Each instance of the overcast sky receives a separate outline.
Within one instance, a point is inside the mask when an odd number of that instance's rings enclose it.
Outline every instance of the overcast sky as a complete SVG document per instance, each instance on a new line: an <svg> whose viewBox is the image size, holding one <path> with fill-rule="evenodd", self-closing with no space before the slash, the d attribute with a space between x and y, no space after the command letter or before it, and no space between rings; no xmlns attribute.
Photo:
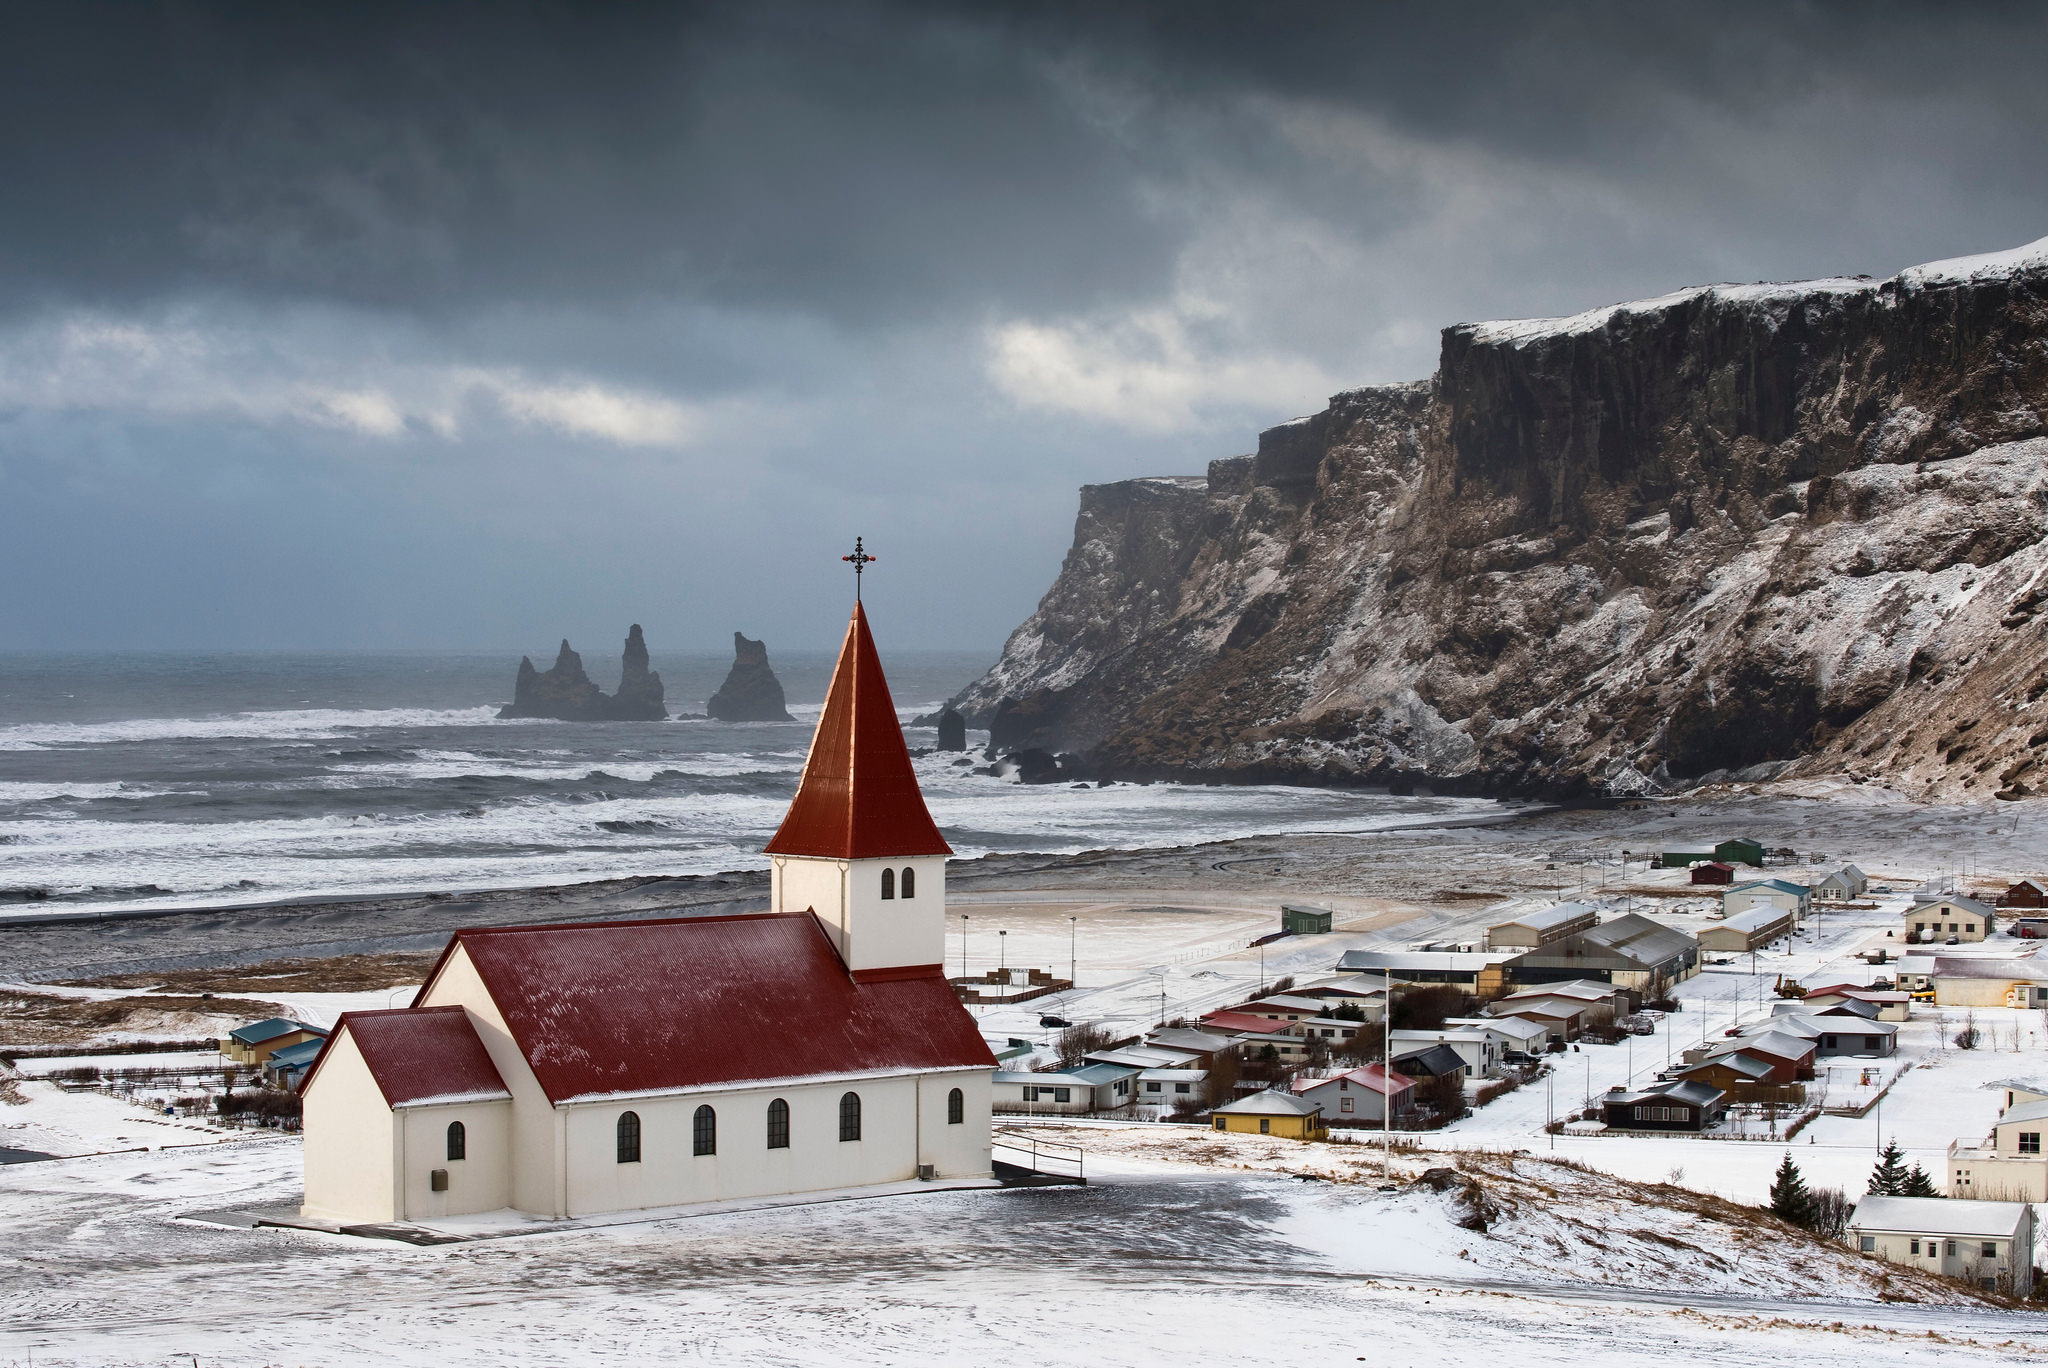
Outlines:
<svg viewBox="0 0 2048 1368"><path fill-rule="evenodd" d="M858 532L879 555L867 596L885 645L995 649L1048 585L1068 544L1079 484L1202 469L1343 387L1426 377L1447 323L1562 313L1700 282L1893 271L2048 236L2048 11L2039 6L1253 5L781 5L525 6L17 5L0 17L0 648L484 647L545 651L565 633L602 660L632 620L659 650L722 649L735 627L790 648L832 644L849 603L841 556Z"/></svg>

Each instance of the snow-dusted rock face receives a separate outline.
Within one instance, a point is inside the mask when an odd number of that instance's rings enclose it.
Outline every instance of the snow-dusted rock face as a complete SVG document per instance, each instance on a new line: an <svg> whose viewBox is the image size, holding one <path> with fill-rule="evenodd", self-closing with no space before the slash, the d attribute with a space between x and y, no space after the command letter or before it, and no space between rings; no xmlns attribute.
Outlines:
<svg viewBox="0 0 2048 1368"><path fill-rule="evenodd" d="M1916 268L1890 280L1702 288L1562 319L1449 327L1432 381L1337 394L1325 411L1262 434L1257 455L1212 463L1207 479L1133 481L1086 488L1074 546L1057 581L991 672L956 701L979 724L1004 716L999 741L1085 753L1106 772L1342 782L1415 780L1481 791L1624 792L1729 772L1751 779L1787 769L1881 773L1936 795L2048 784L2048 701L2048 548L2048 239L2012 253Z"/></svg>

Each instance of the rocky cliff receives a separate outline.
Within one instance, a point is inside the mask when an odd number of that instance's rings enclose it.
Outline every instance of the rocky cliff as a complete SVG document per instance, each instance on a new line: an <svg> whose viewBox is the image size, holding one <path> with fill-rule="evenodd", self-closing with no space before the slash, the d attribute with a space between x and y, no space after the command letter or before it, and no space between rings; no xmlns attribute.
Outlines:
<svg viewBox="0 0 2048 1368"><path fill-rule="evenodd" d="M640 625L634 623L624 644L620 687L615 695L605 695L585 672L580 656L564 638L553 666L545 672L536 670L529 658L523 656L515 679L515 699L498 713L500 718L540 718L582 721L607 720L662 720L666 717L663 686L658 674L649 670L649 656Z"/></svg>
<svg viewBox="0 0 2048 1368"><path fill-rule="evenodd" d="M1109 774L1405 784L1494 792L1632 792L1739 774L1847 772L1931 794L2019 794L2048 781L2048 546L2048 239L2015 252L1912 269L1892 279L1703 287L1563 319L1452 326L1431 381L1338 394L1325 411L1262 433L1256 454L1210 463L1206 478L1145 479L1084 488L1074 544L1056 582L991 671L954 702L1002 746L1055 748Z"/></svg>
<svg viewBox="0 0 2048 1368"><path fill-rule="evenodd" d="M721 687L707 702L707 713L711 718L729 722L752 721L794 721L786 708L785 694L769 663L764 641L747 639L740 632L734 632L735 661Z"/></svg>

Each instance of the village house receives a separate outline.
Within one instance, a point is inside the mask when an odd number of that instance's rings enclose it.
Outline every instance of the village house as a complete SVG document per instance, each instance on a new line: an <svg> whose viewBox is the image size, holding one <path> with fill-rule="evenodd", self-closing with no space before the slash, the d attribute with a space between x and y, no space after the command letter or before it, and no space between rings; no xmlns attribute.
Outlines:
<svg viewBox="0 0 2048 1368"><path fill-rule="evenodd" d="M2038 962L2031 954L2008 957L1943 955L1934 958L1931 979L1936 1005L1960 1007L2008 1007L2026 1009L2048 1006L2048 963Z"/></svg>
<svg viewBox="0 0 2048 1368"><path fill-rule="evenodd" d="M1442 1045L1454 1051L1463 1062L1468 1075L1493 1078L1499 1071L1503 1046L1497 1037L1482 1028L1447 1027L1436 1031L1395 1029L1388 1033L1390 1051L1397 1058L1430 1045Z"/></svg>
<svg viewBox="0 0 2048 1368"><path fill-rule="evenodd" d="M1907 992L1900 990L1876 990L1849 984L1829 984L1808 989L1799 1004L1806 1009L1823 1009L1851 1001L1866 1003L1876 1009L1875 1019L1890 1022L1902 1022L1909 1019L1911 998Z"/></svg>
<svg viewBox="0 0 2048 1368"><path fill-rule="evenodd" d="M319 1028L285 1018L271 1018L237 1027L218 1042L221 1054L235 1063L247 1066L260 1066L276 1051L310 1042L323 1043L329 1033Z"/></svg>
<svg viewBox="0 0 2048 1368"><path fill-rule="evenodd" d="M1585 903L1567 902L1545 909L1521 914L1490 927L1485 935L1488 950L1533 950L1594 926L1598 921L1598 909Z"/></svg>
<svg viewBox="0 0 2048 1368"><path fill-rule="evenodd" d="M2043 1137L2048 1131L2048 1100L2028 1100L2007 1107L1995 1122L1992 1133L1980 1143L1959 1139L1949 1147L1948 1195L1953 1198L1971 1198L1996 1201L2048 1202L2048 1151L2044 1151Z"/></svg>
<svg viewBox="0 0 2048 1368"><path fill-rule="evenodd" d="M1642 1089L1612 1088L1603 1098L1604 1123L1613 1130L1681 1131L1701 1132L1718 1123L1727 1111L1727 1092L1705 1081L1692 1078L1657 1083Z"/></svg>
<svg viewBox="0 0 2048 1368"><path fill-rule="evenodd" d="M1748 1100L1776 1094L1758 1091L1775 1089L1780 1086L1774 1078L1777 1069L1774 1063L1733 1049L1708 1056L1667 1071L1672 1079L1694 1082Z"/></svg>
<svg viewBox="0 0 2048 1368"><path fill-rule="evenodd" d="M1479 989L1483 975L1499 983L1501 967L1518 956L1514 951L1398 951L1350 950L1341 956L1336 967L1339 971L1376 979L1386 976L1396 981L1420 984L1451 984Z"/></svg>
<svg viewBox="0 0 2048 1368"><path fill-rule="evenodd" d="M1718 861L1705 861L1692 866L1689 873L1689 883L1698 886L1712 886L1733 884L1735 869L1733 865Z"/></svg>
<svg viewBox="0 0 2048 1368"><path fill-rule="evenodd" d="M1397 1124L1413 1110L1415 1084L1412 1080L1377 1063L1324 1079L1297 1077L1291 1085L1296 1095L1316 1105L1328 1126L1380 1126L1388 1122L1387 1099L1392 1098L1392 1121Z"/></svg>
<svg viewBox="0 0 2048 1368"><path fill-rule="evenodd" d="M1981 942L1993 932L1995 923L1995 908L1962 896L1945 896L1917 902L1904 914L1903 922L1909 944L1915 941L1925 944Z"/></svg>
<svg viewBox="0 0 2048 1368"><path fill-rule="evenodd" d="M408 1009L343 1014L304 1083L304 1216L342 1224L411 1221L507 1208L554 1218L933 1179L988 1177L994 1057L943 974L946 843L927 813L862 608L856 606L794 801L771 842L770 913L462 930L453 935Z"/></svg>
<svg viewBox="0 0 2048 1368"><path fill-rule="evenodd" d="M1212 1128L1219 1131L1265 1134L1300 1140L1319 1140L1325 1138L1326 1130L1318 1105L1288 1092L1265 1090L1211 1109Z"/></svg>
<svg viewBox="0 0 2048 1368"><path fill-rule="evenodd" d="M1701 931L1698 938L1701 949L1719 952L1745 953L1763 948L1791 933L1794 928L1794 913L1774 905L1766 904L1735 913Z"/></svg>
<svg viewBox="0 0 2048 1368"><path fill-rule="evenodd" d="M2048 883L2041 879L2029 877L2015 882L1999 897L1997 905L2002 908L2031 909L2048 909Z"/></svg>
<svg viewBox="0 0 2048 1368"><path fill-rule="evenodd" d="M1805 1035L1814 1045L1816 1057L1858 1056L1863 1057L1885 1057L1894 1053L1897 1024L1879 1020L1874 1005L1860 1003L1816 1010L1801 1002L1777 1003L1768 1029Z"/></svg>
<svg viewBox="0 0 2048 1368"><path fill-rule="evenodd" d="M1158 1048L1178 1051L1187 1055L1191 1066L1208 1069L1217 1054L1235 1049L1235 1038L1222 1033L1183 1027L1167 1027L1149 1032L1145 1039L1147 1044Z"/></svg>
<svg viewBox="0 0 2048 1368"><path fill-rule="evenodd" d="M1484 1032L1498 1044L1502 1063L1516 1062L1511 1056L1543 1054L1548 1045L1549 1029L1547 1024L1519 1016L1447 1018L1444 1024L1447 1028L1475 1029Z"/></svg>
<svg viewBox="0 0 2048 1368"><path fill-rule="evenodd" d="M1394 1071L1417 1082L1436 1081L1449 1088L1463 1088L1468 1070L1463 1057L1454 1049L1442 1043L1432 1043L1421 1049L1395 1053L1392 1063Z"/></svg>
<svg viewBox="0 0 2048 1368"><path fill-rule="evenodd" d="M1855 864L1851 864L1825 876L1812 886L1812 897L1817 901L1840 904L1854 901L1862 897L1868 886L1867 876Z"/></svg>
<svg viewBox="0 0 2048 1368"><path fill-rule="evenodd" d="M1140 1104L1178 1108L1192 1107L1204 1094L1208 1072L1201 1068L1157 1068L1143 1071L1137 1078L1137 1100Z"/></svg>
<svg viewBox="0 0 2048 1368"><path fill-rule="evenodd" d="M1909 993L1932 993L1935 956L1929 953L1915 953L1898 956L1894 973L1894 980L1898 988Z"/></svg>
<svg viewBox="0 0 2048 1368"><path fill-rule="evenodd" d="M1633 913L1628 913L1521 955L1501 967L1505 977L1517 986L1539 986L1558 981L1587 979L1656 996L1698 972L1699 944L1692 936Z"/></svg>
<svg viewBox="0 0 2048 1368"><path fill-rule="evenodd" d="M2032 1293L2034 1220L2031 1206L2024 1202L1867 1196L1858 1201L1848 1226L1850 1237L1862 1253L1923 1271L1966 1280L1986 1290L2001 1290L2023 1298Z"/></svg>
<svg viewBox="0 0 2048 1368"><path fill-rule="evenodd" d="M1811 891L1807 886L1782 879L1764 879L1731 886L1722 896L1722 913L1729 919L1764 908L1771 908L1786 914L1789 923L1795 925L1807 915L1810 909Z"/></svg>

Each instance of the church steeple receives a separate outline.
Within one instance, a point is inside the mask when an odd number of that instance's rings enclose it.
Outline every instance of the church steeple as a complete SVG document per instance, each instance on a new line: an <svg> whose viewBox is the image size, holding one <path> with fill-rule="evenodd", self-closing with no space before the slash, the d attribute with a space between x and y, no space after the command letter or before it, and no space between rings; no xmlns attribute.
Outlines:
<svg viewBox="0 0 2048 1368"><path fill-rule="evenodd" d="M772 911L815 914L856 979L937 972L943 958L945 857L952 853L925 806L862 605L857 601L795 797L778 831L765 847L773 866Z"/></svg>
<svg viewBox="0 0 2048 1368"><path fill-rule="evenodd" d="M795 799L765 853L848 859L952 854L925 806L862 605L857 601Z"/></svg>

